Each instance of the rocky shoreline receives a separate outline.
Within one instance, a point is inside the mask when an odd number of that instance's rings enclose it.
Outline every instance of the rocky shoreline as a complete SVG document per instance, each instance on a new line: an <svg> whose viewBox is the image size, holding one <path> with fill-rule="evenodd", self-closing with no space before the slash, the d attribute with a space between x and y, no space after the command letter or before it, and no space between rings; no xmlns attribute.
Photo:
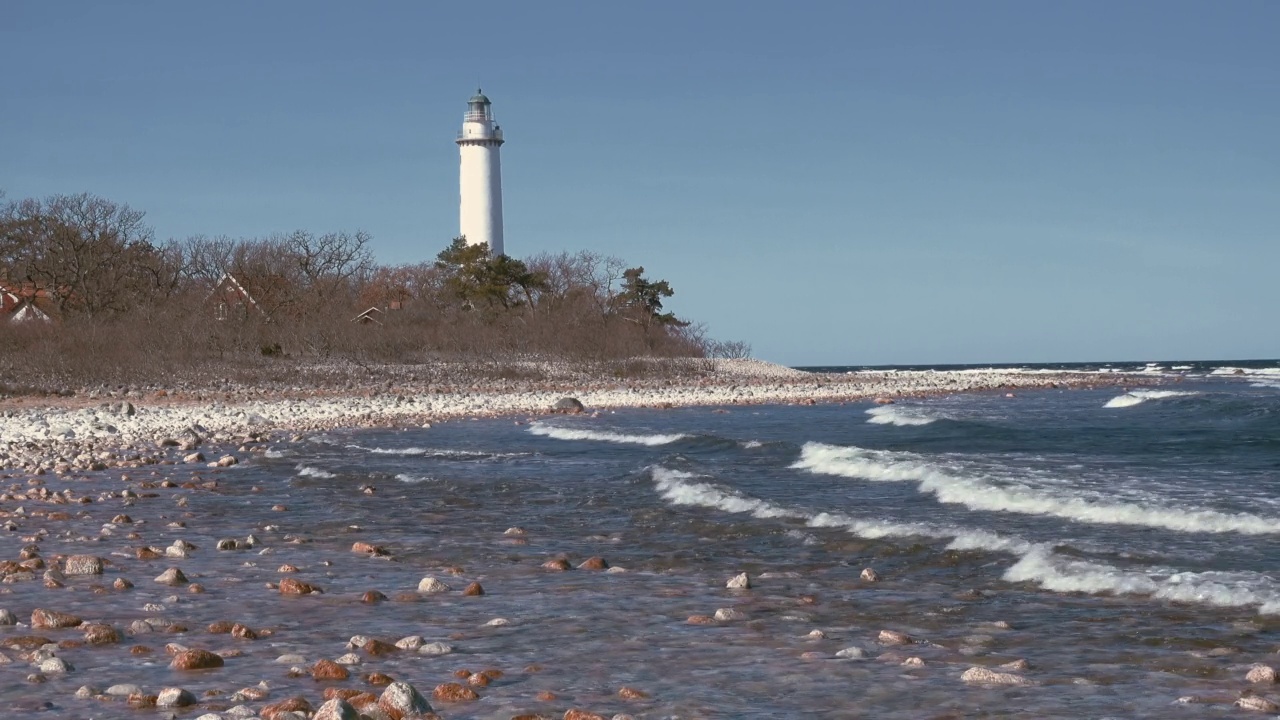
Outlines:
<svg viewBox="0 0 1280 720"><path fill-rule="evenodd" d="M1034 373L1011 371L936 371L841 374L809 373L757 360L711 361L698 372L627 380L577 374L547 364L537 368L539 380L487 380L442 376L437 368L383 368L376 379L311 388L281 384L245 387L228 384L198 388L100 388L68 397L0 399L0 471L40 474L63 473L181 463L235 464L238 454L260 451L265 440L344 427L419 426L460 418L540 415L552 411L559 400L570 395L591 410L761 404L806 404L933 396L956 393L1160 384L1160 377L1124 374Z"/></svg>

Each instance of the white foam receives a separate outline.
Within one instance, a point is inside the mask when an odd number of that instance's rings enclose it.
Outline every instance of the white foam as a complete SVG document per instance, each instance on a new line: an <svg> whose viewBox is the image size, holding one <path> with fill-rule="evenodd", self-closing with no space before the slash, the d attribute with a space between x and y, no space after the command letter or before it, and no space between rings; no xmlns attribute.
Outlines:
<svg viewBox="0 0 1280 720"><path fill-rule="evenodd" d="M812 528L842 528L852 534L869 539L905 537L951 538L947 550L978 550L1008 553L1018 559L1002 574L1006 582L1031 582L1048 591L1150 596L1159 599L1228 607L1258 606L1261 614L1280 614L1280 588L1268 577L1255 573L1195 573L1159 568L1125 570L1112 565L1056 555L1052 543L1032 543L1020 538L977 529L856 518L838 513L823 512L812 514L787 508L697 479L692 473L657 466L649 469L660 494L672 504L701 506L736 513L747 513L760 518L799 518Z"/></svg>
<svg viewBox="0 0 1280 720"><path fill-rule="evenodd" d="M1100 502L1078 495L1063 495L1032 487L992 482L992 478L955 475L912 454L829 445L810 442L803 446L800 457L791 467L815 473L882 482L916 482L920 492L934 495L940 503L960 505L971 510L1052 516L1080 522L1151 527L1183 532L1261 534L1280 533L1280 518L1268 518L1245 513L1228 513L1205 509L1178 509L1139 504Z"/></svg>
<svg viewBox="0 0 1280 720"><path fill-rule="evenodd" d="M285 457L291 453L289 451L285 450L268 449L264 454L265 457L271 459L277 459Z"/></svg>
<svg viewBox="0 0 1280 720"><path fill-rule="evenodd" d="M528 431L535 435L545 436L561 440L584 440L655 446L669 444L691 436L684 434L667 434L637 435L603 431L567 428L546 425L539 423L534 423L529 426Z"/></svg>
<svg viewBox="0 0 1280 720"><path fill-rule="evenodd" d="M1175 397L1196 396L1199 392L1189 391L1155 390L1135 390L1113 398L1105 404L1103 408L1120 408L1131 407L1147 401Z"/></svg>
<svg viewBox="0 0 1280 720"><path fill-rule="evenodd" d="M337 477L334 473L315 467L304 465L298 465L296 469L298 470L298 475L308 477L314 477L324 479Z"/></svg>
<svg viewBox="0 0 1280 720"><path fill-rule="evenodd" d="M867 422L874 424L884 424L898 426L923 426L933 423L939 418L926 413L923 409L917 406L907 406L894 404L875 407L867 410L866 413L871 416Z"/></svg>
<svg viewBox="0 0 1280 720"><path fill-rule="evenodd" d="M395 479L402 482L413 484L432 481L434 479L428 476L420 476L405 474L404 473L395 475Z"/></svg>

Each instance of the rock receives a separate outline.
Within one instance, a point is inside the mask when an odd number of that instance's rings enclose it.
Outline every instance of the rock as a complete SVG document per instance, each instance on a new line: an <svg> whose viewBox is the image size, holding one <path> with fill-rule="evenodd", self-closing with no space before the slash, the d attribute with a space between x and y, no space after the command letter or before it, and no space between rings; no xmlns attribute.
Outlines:
<svg viewBox="0 0 1280 720"><path fill-rule="evenodd" d="M185 584L190 581L179 568L171 567L155 578L155 582L162 584L173 585Z"/></svg>
<svg viewBox="0 0 1280 720"><path fill-rule="evenodd" d="M111 686L106 689L105 694L109 696L121 696L126 697L132 695L139 695L143 693L139 686L132 684L117 684Z"/></svg>
<svg viewBox="0 0 1280 720"><path fill-rule="evenodd" d="M385 688L378 700L378 705L389 712L395 714L406 715L432 712L432 708L426 699L410 684L403 682L393 682Z"/></svg>
<svg viewBox="0 0 1280 720"><path fill-rule="evenodd" d="M94 645L114 644L121 641L121 634L114 628L109 625L103 624L89 624L83 626L84 636L84 641L89 644Z"/></svg>
<svg viewBox="0 0 1280 720"><path fill-rule="evenodd" d="M338 698L334 698L327 701L320 706L311 720L360 720L360 715L358 711L344 699Z"/></svg>
<svg viewBox="0 0 1280 720"><path fill-rule="evenodd" d="M240 549L240 542L236 539L223 538L218 540L215 547L219 551L230 551Z"/></svg>
<svg viewBox="0 0 1280 720"><path fill-rule="evenodd" d="M394 679L382 673L375 672L364 675L362 679L368 684L374 686L386 686L394 682Z"/></svg>
<svg viewBox="0 0 1280 720"><path fill-rule="evenodd" d="M862 648L854 646L856 647L848 647L836 652L834 657L845 659L865 659L865 652Z"/></svg>
<svg viewBox="0 0 1280 720"><path fill-rule="evenodd" d="M965 671L961 676L962 681L969 684L990 685L1014 685L1020 686L1032 684L1025 677L1011 673L996 672L984 667L974 666Z"/></svg>
<svg viewBox="0 0 1280 720"><path fill-rule="evenodd" d="M394 654L398 649L395 645L376 639L370 639L361 647L365 652L372 656L379 656Z"/></svg>
<svg viewBox="0 0 1280 720"><path fill-rule="evenodd" d="M73 669L71 665L61 658L55 656L46 659L41 662L38 667L40 673L47 675L62 674L69 672Z"/></svg>
<svg viewBox="0 0 1280 720"><path fill-rule="evenodd" d="M715 611L714 618L715 620L725 622L730 621L739 620L745 617L745 614L733 608L720 608Z"/></svg>
<svg viewBox="0 0 1280 720"><path fill-rule="evenodd" d="M17 618L10 610L4 609L0 611L0 626L11 626L17 624Z"/></svg>
<svg viewBox="0 0 1280 720"><path fill-rule="evenodd" d="M1248 672L1245 679L1251 683L1276 683L1276 671L1273 667L1263 664L1254 664Z"/></svg>
<svg viewBox="0 0 1280 720"><path fill-rule="evenodd" d="M1242 709L1267 712L1275 712L1280 709L1280 705L1260 696L1247 696L1242 697L1235 701L1234 705Z"/></svg>
<svg viewBox="0 0 1280 720"><path fill-rule="evenodd" d="M225 455L215 462L218 467L229 467L238 464L237 458L231 455Z"/></svg>
<svg viewBox="0 0 1280 720"><path fill-rule="evenodd" d="M197 700L193 694L183 688L169 687L161 690L157 696L156 705L159 707L184 707L196 704Z"/></svg>
<svg viewBox="0 0 1280 720"><path fill-rule="evenodd" d="M606 570L610 567L606 560L601 557L590 557L578 566L579 569L590 570Z"/></svg>
<svg viewBox="0 0 1280 720"><path fill-rule="evenodd" d="M276 703L267 705L261 710L260 715L263 720L292 720L291 713L301 713L303 718L310 714L313 708L307 700L299 695Z"/></svg>
<svg viewBox="0 0 1280 720"><path fill-rule="evenodd" d="M78 688L74 696L79 699L89 699L101 694L101 692L97 687L85 685Z"/></svg>
<svg viewBox="0 0 1280 720"><path fill-rule="evenodd" d="M564 720L607 720L604 716L579 709L570 709L563 716Z"/></svg>
<svg viewBox="0 0 1280 720"><path fill-rule="evenodd" d="M471 701L479 699L479 695L473 690L465 686L458 683L444 683L435 687L433 691L433 698L440 701L451 702Z"/></svg>
<svg viewBox="0 0 1280 720"><path fill-rule="evenodd" d="M558 400L553 407L553 411L557 413L570 414L579 414L585 412L585 406L578 399L571 397L565 397Z"/></svg>
<svg viewBox="0 0 1280 720"><path fill-rule="evenodd" d="M67 557L64 563L63 572L67 575L71 576L78 575L98 575L103 573L104 565L102 558L89 555L72 555Z"/></svg>
<svg viewBox="0 0 1280 720"><path fill-rule="evenodd" d="M65 613L37 608L32 612L31 621L31 627L35 629L58 629L76 627L82 624L82 620L76 616Z"/></svg>
<svg viewBox="0 0 1280 720"><path fill-rule="evenodd" d="M557 572L570 570L571 566L569 562L562 558L545 561L541 566L544 569Z"/></svg>
<svg viewBox="0 0 1280 720"><path fill-rule="evenodd" d="M472 582L464 589L463 594L465 596L481 596L485 594L483 588L479 582Z"/></svg>
<svg viewBox="0 0 1280 720"><path fill-rule="evenodd" d="M352 547L352 552L376 556L383 556L389 554L385 548L369 543L361 541L356 541Z"/></svg>
<svg viewBox="0 0 1280 720"><path fill-rule="evenodd" d="M523 536L527 534L526 530L522 528L517 526L513 526L504 531L503 536Z"/></svg>
<svg viewBox="0 0 1280 720"><path fill-rule="evenodd" d="M224 660L220 655L201 649L187 649L177 653L170 664L171 668L179 670L195 670L215 668L224 666Z"/></svg>
<svg viewBox="0 0 1280 720"><path fill-rule="evenodd" d="M925 661L921 658L912 656L905 659L901 664L903 667L922 667L925 665Z"/></svg>
<svg viewBox="0 0 1280 720"><path fill-rule="evenodd" d="M314 593L319 594L323 592L319 587L299 580L291 577L286 577L279 582L279 592L284 595L305 595Z"/></svg>
<svg viewBox="0 0 1280 720"><path fill-rule="evenodd" d="M629 700L634 700L647 699L648 695L640 690L624 686L618 690L619 697Z"/></svg>
<svg viewBox="0 0 1280 720"><path fill-rule="evenodd" d="M117 590L126 590L134 587L132 582L125 578L116 578L113 584L113 588Z"/></svg>
<svg viewBox="0 0 1280 720"><path fill-rule="evenodd" d="M747 573L741 573L728 580L726 584L726 588L731 589L750 589L751 587L750 579Z"/></svg>
<svg viewBox="0 0 1280 720"><path fill-rule="evenodd" d="M387 601L388 599L386 595L376 590L371 590L364 593L361 598L361 603L370 604Z"/></svg>
<svg viewBox="0 0 1280 720"><path fill-rule="evenodd" d="M418 653L423 655L434 656L449 654L455 650L452 646L442 642L432 642L424 645L418 648Z"/></svg>
<svg viewBox="0 0 1280 720"><path fill-rule="evenodd" d="M431 576L426 576L418 583L417 590L420 593L438 593L450 590L448 585Z"/></svg>
<svg viewBox="0 0 1280 720"><path fill-rule="evenodd" d="M860 579L867 582L878 582L880 578L877 572L872 568L869 567L862 570L860 575Z"/></svg>
<svg viewBox="0 0 1280 720"><path fill-rule="evenodd" d="M908 635L897 631L887 630L882 630L878 635L877 640L880 644L887 645L903 645L912 644L915 640Z"/></svg>
<svg viewBox="0 0 1280 720"><path fill-rule="evenodd" d="M205 456L199 452L195 452L184 456L182 461L187 464L202 463L205 461Z"/></svg>
<svg viewBox="0 0 1280 720"><path fill-rule="evenodd" d="M323 680L345 680L349 678L350 672L344 667L330 660L322 659L315 664L311 670L311 674L314 679L318 681Z"/></svg>
<svg viewBox="0 0 1280 720"><path fill-rule="evenodd" d="M687 622L688 624L701 625L711 625L717 623L714 617L703 615L693 615L688 617Z"/></svg>

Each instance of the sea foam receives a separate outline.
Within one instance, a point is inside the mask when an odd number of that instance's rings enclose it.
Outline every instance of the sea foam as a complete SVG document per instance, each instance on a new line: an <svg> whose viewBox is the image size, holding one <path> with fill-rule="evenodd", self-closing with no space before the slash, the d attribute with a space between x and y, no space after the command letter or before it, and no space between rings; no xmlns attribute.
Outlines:
<svg viewBox="0 0 1280 720"><path fill-rule="evenodd" d="M922 408L915 406L907 406L894 404L875 407L867 410L866 413L871 416L867 421L868 423L901 426L924 426L932 423L940 418L929 414Z"/></svg>
<svg viewBox="0 0 1280 720"><path fill-rule="evenodd" d="M528 431L532 434L570 441L578 440L597 441L654 446L669 444L691 436L684 434L661 434L643 435L629 434L606 431L567 428L534 423L529 426Z"/></svg>
<svg viewBox="0 0 1280 720"><path fill-rule="evenodd" d="M1107 408L1120 408L1131 407L1145 402L1149 400L1153 400L1177 397L1193 396L1200 393L1192 391L1148 390L1136 390L1114 397L1102 407Z"/></svg>
<svg viewBox="0 0 1280 720"><path fill-rule="evenodd" d="M1272 579L1256 573L1185 572L1164 568L1126 570L1104 563L1056 554L1053 543L1033 543L1021 538L979 529L859 518L828 512L811 513L785 507L708 482L689 472L655 466L649 470L660 495L674 505L699 506L734 513L748 513L757 518L800 518L810 528L838 528L867 539L919 537L950 540L948 550L1003 552L1017 559L1002 575L1006 582L1029 582L1049 591L1148 596L1159 599L1226 607L1257 606L1260 614L1280 614L1280 590Z"/></svg>
<svg viewBox="0 0 1280 720"><path fill-rule="evenodd" d="M1079 522L1150 527L1183 532L1259 534L1280 533L1280 518L1270 518L1244 513L1228 513L1206 509L1177 509L1143 504L1102 502L1077 495L1063 495L1024 485L1012 485L993 482L987 477L954 474L913 454L839 446L810 442L802 447L801 456L791 467L815 473L880 482L915 482L920 492L934 495L940 503L960 505L971 510L1051 516Z"/></svg>
<svg viewBox="0 0 1280 720"><path fill-rule="evenodd" d="M299 476L312 477L324 479L337 477L334 473L316 467L304 465L299 465L296 467Z"/></svg>

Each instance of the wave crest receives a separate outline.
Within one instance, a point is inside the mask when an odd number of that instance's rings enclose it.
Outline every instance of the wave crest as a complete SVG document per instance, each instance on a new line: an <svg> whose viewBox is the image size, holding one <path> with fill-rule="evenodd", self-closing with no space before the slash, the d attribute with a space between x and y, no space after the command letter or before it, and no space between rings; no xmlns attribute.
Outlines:
<svg viewBox="0 0 1280 720"><path fill-rule="evenodd" d="M883 482L916 482L920 492L934 495L940 503L960 505L971 510L1051 516L1080 522L1151 527L1183 532L1262 534L1280 533L1280 519L1262 517L1246 513L1229 513L1205 509L1176 509L1127 503L1100 502L1078 496L1063 496L1024 486L1011 486L994 483L982 478L955 475L909 454L830 445L810 442L803 446L800 458L790 467L820 474Z"/></svg>
<svg viewBox="0 0 1280 720"><path fill-rule="evenodd" d="M1108 401L1103 407L1112 409L1130 407L1143 403L1150 400L1198 395L1198 392L1190 391L1150 390L1136 390L1115 397Z"/></svg>
<svg viewBox="0 0 1280 720"><path fill-rule="evenodd" d="M866 422L874 424L884 424L898 426L922 426L930 424L940 419L925 412L922 408L914 406L906 406L894 404L875 407L867 410L866 414L871 416Z"/></svg>
<svg viewBox="0 0 1280 720"><path fill-rule="evenodd" d="M669 444L692 436L685 434L662 434L640 435L603 431L567 428L534 423L529 426L528 431L532 434L570 441L577 440L585 440L654 446Z"/></svg>

